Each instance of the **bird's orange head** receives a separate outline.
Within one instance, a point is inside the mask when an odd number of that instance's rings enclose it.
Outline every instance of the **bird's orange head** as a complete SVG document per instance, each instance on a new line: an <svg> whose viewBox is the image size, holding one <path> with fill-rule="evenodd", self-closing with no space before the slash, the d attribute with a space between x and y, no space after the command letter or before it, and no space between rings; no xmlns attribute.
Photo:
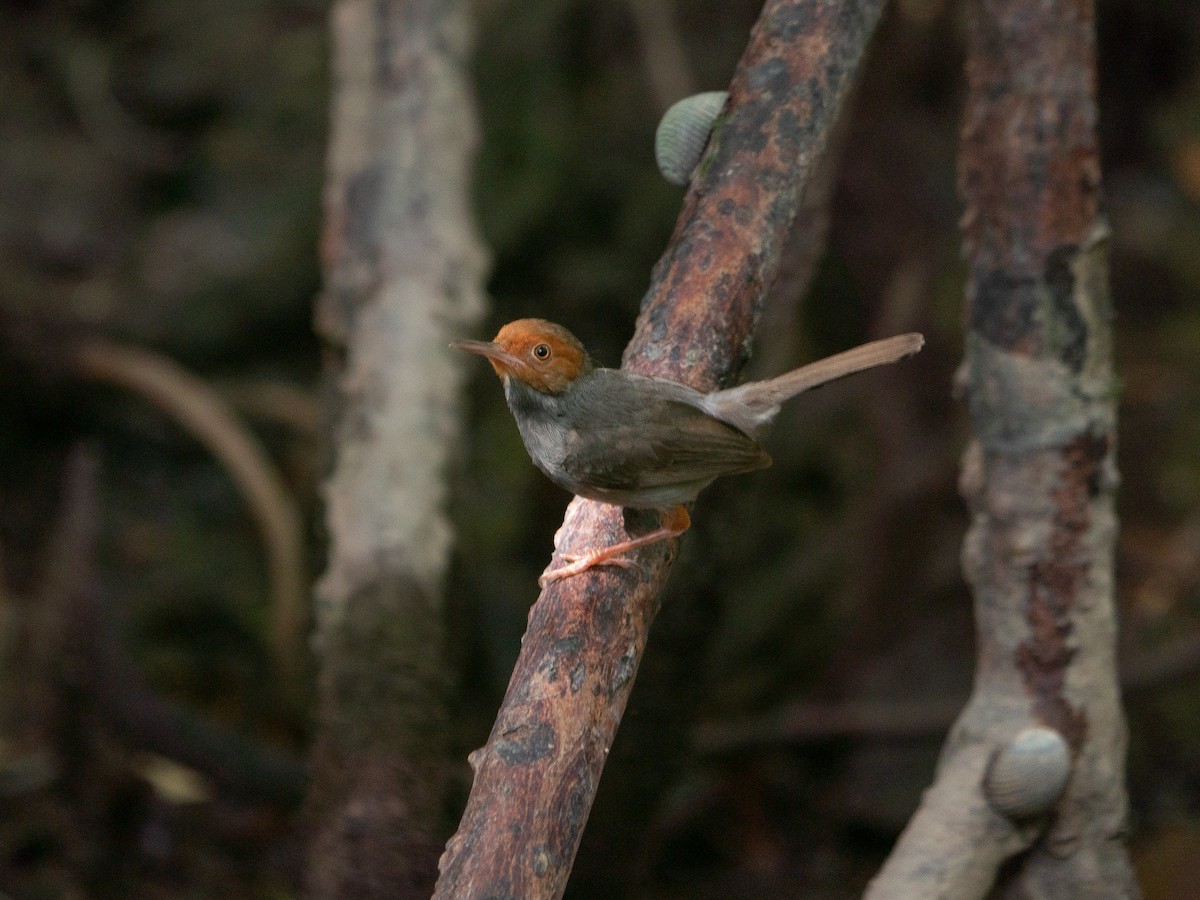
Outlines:
<svg viewBox="0 0 1200 900"><path fill-rule="evenodd" d="M541 319L528 318L514 321L502 327L492 342L465 340L453 342L451 347L486 357L502 380L512 377L543 394L559 394L567 390L574 381L591 370L592 363L584 347L568 330L557 324Z"/></svg>

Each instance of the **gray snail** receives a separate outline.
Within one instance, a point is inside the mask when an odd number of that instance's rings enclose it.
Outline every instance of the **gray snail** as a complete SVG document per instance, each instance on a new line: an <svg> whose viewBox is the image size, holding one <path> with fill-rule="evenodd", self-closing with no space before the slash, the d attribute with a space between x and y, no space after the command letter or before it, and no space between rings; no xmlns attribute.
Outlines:
<svg viewBox="0 0 1200 900"><path fill-rule="evenodd" d="M994 809L1014 820L1030 819L1048 812L1062 795L1070 775L1071 767L1070 752L1065 739L1058 731L1040 726L1026 728L1017 733L1010 742L995 753L987 769L984 780L984 793Z"/></svg>
<svg viewBox="0 0 1200 900"><path fill-rule="evenodd" d="M655 134L655 156L658 167L664 179L677 186L686 186L703 154L715 125L725 107L729 95L727 91L710 91L689 96L673 104L662 117Z"/></svg>

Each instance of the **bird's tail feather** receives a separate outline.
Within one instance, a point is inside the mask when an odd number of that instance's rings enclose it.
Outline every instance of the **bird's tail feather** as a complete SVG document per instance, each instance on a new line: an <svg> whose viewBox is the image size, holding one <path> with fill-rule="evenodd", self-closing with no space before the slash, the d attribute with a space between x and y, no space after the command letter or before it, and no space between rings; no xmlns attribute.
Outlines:
<svg viewBox="0 0 1200 900"><path fill-rule="evenodd" d="M898 361L919 351L925 342L920 333L908 333L867 343L806 365L771 379L756 383L757 391L771 405L777 405L785 400L802 392L853 373Z"/></svg>
<svg viewBox="0 0 1200 900"><path fill-rule="evenodd" d="M867 343L811 363L768 380L751 382L709 395L706 404L712 414L751 433L766 425L775 415L781 403L802 392L857 372L898 361L919 351L925 342L920 333L907 333Z"/></svg>

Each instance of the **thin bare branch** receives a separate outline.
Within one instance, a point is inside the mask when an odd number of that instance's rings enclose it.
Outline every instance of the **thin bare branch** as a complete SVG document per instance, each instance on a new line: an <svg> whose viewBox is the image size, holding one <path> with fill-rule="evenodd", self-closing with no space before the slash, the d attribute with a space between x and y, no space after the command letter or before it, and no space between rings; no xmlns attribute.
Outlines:
<svg viewBox="0 0 1200 900"><path fill-rule="evenodd" d="M911 700L904 701L846 702L842 703L798 702L761 715L739 719L706 722L693 729L693 745L699 753L716 754L758 746L770 746L791 743L812 743L846 738L875 740L929 738L945 732L963 706L961 701Z"/></svg>

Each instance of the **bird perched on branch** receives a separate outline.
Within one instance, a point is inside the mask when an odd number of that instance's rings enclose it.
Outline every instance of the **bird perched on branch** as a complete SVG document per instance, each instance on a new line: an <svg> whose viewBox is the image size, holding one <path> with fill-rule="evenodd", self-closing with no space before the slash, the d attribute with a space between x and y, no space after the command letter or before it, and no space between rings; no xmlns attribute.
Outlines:
<svg viewBox="0 0 1200 900"><path fill-rule="evenodd" d="M767 380L707 393L670 380L594 366L582 344L564 327L541 319L520 319L502 327L493 341L457 340L452 347L487 358L503 383L506 399L532 461L555 483L581 497L620 506L658 510L661 526L648 533L568 559L566 564L542 574L540 585L604 564L629 565L622 553L682 534L691 525L686 505L716 478L766 467L771 461L756 439L774 419L784 401L804 391L855 372L900 360L920 350L925 340L919 333L910 333L868 343Z"/></svg>

